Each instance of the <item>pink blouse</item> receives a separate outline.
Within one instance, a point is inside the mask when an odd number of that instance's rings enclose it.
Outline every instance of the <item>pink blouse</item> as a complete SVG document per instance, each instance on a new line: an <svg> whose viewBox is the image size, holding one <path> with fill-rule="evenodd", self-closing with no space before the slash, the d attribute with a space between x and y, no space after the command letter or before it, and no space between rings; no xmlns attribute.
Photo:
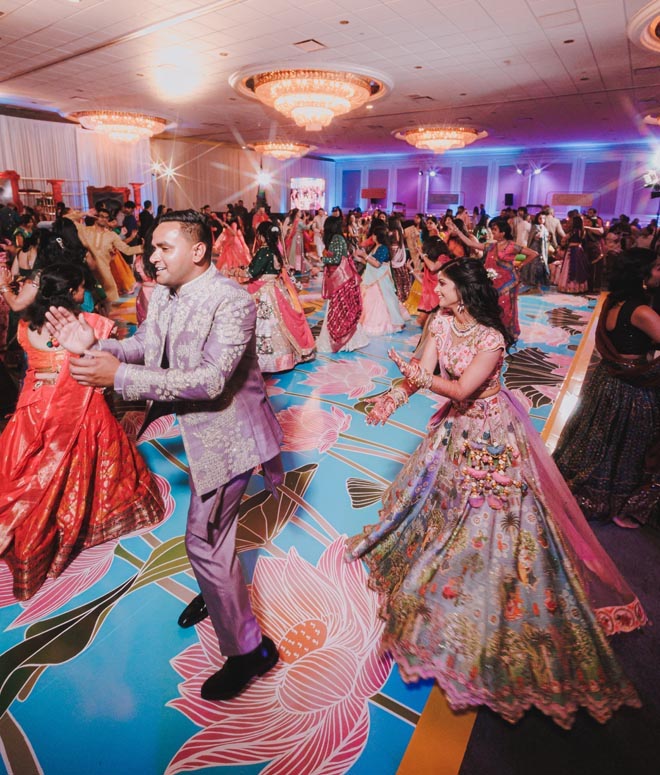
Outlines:
<svg viewBox="0 0 660 775"><path fill-rule="evenodd" d="M504 357L505 343L503 335L498 331L476 322L464 331L459 329L452 315L437 314L431 324L431 332L435 339L440 366L450 380L458 380L479 352L501 350L501 355L491 375L474 394L479 394L499 386L500 374Z"/></svg>

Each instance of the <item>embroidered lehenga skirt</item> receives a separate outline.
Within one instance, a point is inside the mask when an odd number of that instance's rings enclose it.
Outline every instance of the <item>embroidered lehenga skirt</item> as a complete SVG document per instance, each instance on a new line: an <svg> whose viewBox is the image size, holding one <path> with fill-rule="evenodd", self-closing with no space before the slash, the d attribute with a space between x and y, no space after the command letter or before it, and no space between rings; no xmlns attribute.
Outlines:
<svg viewBox="0 0 660 775"><path fill-rule="evenodd" d="M435 678L455 710L485 704L512 723L533 705L568 729L579 706L603 722L622 704L639 705L638 696L618 665L605 634L632 629L646 622L641 606L595 539L523 410L505 390L492 398L448 405L437 414L433 427L385 493L379 522L348 541L350 560L363 556L370 570L370 585L381 594L381 614L386 621L382 647L392 652L405 680ZM597 564L599 575L595 576L585 557ZM602 583L602 576L614 580L611 586ZM620 596L619 584L628 591Z"/></svg>

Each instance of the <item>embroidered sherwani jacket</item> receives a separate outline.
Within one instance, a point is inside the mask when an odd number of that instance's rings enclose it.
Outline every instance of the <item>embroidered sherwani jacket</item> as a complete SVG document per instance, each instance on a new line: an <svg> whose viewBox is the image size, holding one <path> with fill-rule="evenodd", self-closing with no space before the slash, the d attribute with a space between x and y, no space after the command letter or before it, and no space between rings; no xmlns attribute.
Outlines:
<svg viewBox="0 0 660 775"><path fill-rule="evenodd" d="M258 365L255 342L256 307L249 293L211 266L205 273L180 288L177 295L165 286L156 286L150 301L147 317L134 336L123 341L103 340L99 347L112 353L122 362L115 377L115 389L127 400L145 399L173 405L170 410L178 415L195 493L200 495L216 489L236 476L278 456L282 433L266 394L265 384Z"/></svg>

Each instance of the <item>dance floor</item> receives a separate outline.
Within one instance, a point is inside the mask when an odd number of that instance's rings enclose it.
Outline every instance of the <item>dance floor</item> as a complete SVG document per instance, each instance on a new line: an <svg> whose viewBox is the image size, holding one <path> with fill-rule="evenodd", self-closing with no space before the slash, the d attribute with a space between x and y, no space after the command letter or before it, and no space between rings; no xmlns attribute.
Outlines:
<svg viewBox="0 0 660 775"><path fill-rule="evenodd" d="M278 501L265 491L256 472L243 505L238 534L239 555L250 583L256 616L280 649L281 663L230 703L205 702L198 696L201 683L223 663L208 620L187 631L176 626L177 615L197 591L186 557L183 539L189 495L186 460L175 417L159 418L138 446L155 473L167 505L166 520L154 530L103 544L79 556L59 579L50 581L25 605L13 601L8 569L0 562L0 730L4 768L13 774L78 775L149 775L195 771L222 775L396 774L427 703L432 683L405 685L388 655L380 653L376 595L368 590L364 565L343 563L343 537L376 520L380 496L422 436L439 397L419 393L384 428L365 425L366 398L387 389L398 373L386 354L389 346L411 354L420 335L413 321L398 335L375 340L360 353L317 356L315 361L267 380L269 394L284 432L285 483ZM547 420L596 301L549 292L520 299L522 342L508 357L504 380L525 404L539 431ZM457 773L475 713L450 719L463 737L453 771ZM323 305L318 292L303 297L312 325L319 328ZM133 407L120 406L127 428L136 430L140 417ZM120 311L130 321L130 300ZM408 772L421 771L407 760Z"/></svg>

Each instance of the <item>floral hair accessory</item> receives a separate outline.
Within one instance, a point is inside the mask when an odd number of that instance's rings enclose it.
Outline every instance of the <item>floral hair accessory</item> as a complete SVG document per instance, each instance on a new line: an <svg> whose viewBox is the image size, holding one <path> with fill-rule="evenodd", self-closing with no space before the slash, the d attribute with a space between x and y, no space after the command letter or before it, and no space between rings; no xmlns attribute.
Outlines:
<svg viewBox="0 0 660 775"><path fill-rule="evenodd" d="M489 279L492 281L495 281L499 275L497 271L496 270L492 268L488 268L486 271Z"/></svg>

